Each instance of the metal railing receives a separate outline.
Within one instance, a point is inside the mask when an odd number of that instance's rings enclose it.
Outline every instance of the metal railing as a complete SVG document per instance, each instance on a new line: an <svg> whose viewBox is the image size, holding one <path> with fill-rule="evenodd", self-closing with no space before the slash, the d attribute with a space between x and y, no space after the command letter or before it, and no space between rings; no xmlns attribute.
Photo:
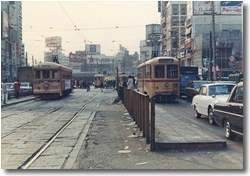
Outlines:
<svg viewBox="0 0 250 176"><path fill-rule="evenodd" d="M129 114L130 114L138 126L138 127L143 133L143 137L147 138L146 139L146 143L151 145L150 146L150 151L155 150L155 98L150 99L148 95L143 94L139 92L127 89L127 87L122 87L118 86L118 96L122 101Z"/></svg>

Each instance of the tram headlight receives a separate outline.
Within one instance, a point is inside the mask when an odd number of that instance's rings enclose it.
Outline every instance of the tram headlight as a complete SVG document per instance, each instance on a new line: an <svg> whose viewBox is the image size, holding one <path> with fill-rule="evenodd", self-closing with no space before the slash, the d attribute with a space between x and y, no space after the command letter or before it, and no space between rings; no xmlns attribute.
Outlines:
<svg viewBox="0 0 250 176"><path fill-rule="evenodd" d="M168 83L166 81L165 86L166 87L168 87Z"/></svg>

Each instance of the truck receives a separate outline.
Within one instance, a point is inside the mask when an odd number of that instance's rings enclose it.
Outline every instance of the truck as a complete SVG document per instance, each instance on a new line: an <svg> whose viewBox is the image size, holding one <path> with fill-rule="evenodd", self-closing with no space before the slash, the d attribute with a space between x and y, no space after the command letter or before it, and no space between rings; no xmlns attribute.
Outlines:
<svg viewBox="0 0 250 176"><path fill-rule="evenodd" d="M189 82L189 81L198 80L199 80L198 73L198 67L192 67L180 66L180 97L182 97L182 95L185 95L185 87L187 87L187 86Z"/></svg>
<svg viewBox="0 0 250 176"><path fill-rule="evenodd" d="M17 72L17 79L21 82L27 82L31 83L32 81L33 76L32 73L32 67L18 67Z"/></svg>
<svg viewBox="0 0 250 176"><path fill-rule="evenodd" d="M33 94L32 83L33 76L32 69L34 67L18 67L17 72L17 78L21 83L21 92L22 96L25 96Z"/></svg>

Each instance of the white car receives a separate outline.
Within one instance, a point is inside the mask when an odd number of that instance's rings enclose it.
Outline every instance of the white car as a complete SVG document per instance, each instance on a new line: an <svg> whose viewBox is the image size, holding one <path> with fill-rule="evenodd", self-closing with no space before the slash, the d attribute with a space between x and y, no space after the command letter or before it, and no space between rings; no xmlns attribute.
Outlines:
<svg viewBox="0 0 250 176"><path fill-rule="evenodd" d="M200 118L202 114L203 115L208 116L209 122L211 124L216 124L213 114L214 104L218 103L222 103L226 102L235 84L231 83L213 83L211 84L205 84L201 86L199 90L199 94L195 95L192 101L192 106L195 112L195 116L196 118Z"/></svg>

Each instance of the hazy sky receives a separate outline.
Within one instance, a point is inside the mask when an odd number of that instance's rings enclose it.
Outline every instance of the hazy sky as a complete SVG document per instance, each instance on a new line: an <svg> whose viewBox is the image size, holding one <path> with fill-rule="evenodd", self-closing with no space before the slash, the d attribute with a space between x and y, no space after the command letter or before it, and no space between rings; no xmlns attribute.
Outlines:
<svg viewBox="0 0 250 176"><path fill-rule="evenodd" d="M120 44L129 50L130 54L133 54L136 50L139 54L139 50L140 40L145 40L145 26L148 24L160 24L160 13L158 12L157 1L22 1L23 11L22 10L23 19L23 41L25 44L25 49L28 53L28 57L30 64L32 56L39 61L44 61L44 51L48 51L48 48L45 48L45 37L59 36L62 37L62 47L64 50L63 52L67 57L70 52L74 52L77 50L85 50L85 40L87 44L101 44L101 53L106 55L111 56L117 53Z"/></svg>

